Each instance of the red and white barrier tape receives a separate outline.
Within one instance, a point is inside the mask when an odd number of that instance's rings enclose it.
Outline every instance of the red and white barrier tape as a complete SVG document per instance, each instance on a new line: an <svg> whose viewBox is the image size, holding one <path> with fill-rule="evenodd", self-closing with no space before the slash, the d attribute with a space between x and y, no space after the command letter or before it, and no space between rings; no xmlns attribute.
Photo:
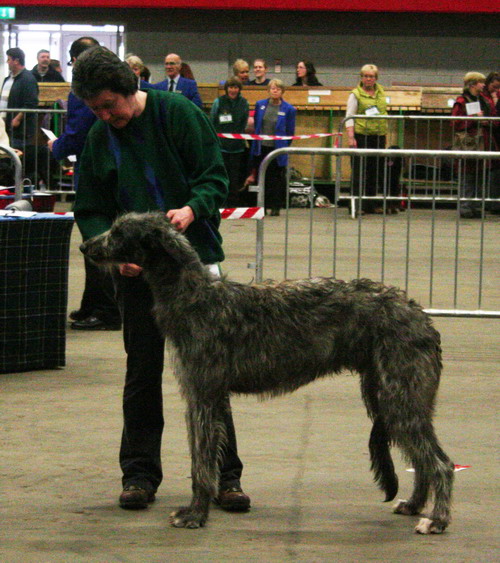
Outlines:
<svg viewBox="0 0 500 563"><path fill-rule="evenodd" d="M454 467L454 472L457 472L465 470L470 468L472 466L468 465L463 465L455 464ZM409 472L415 472L415 469L413 468L409 468L405 470Z"/></svg>
<svg viewBox="0 0 500 563"><path fill-rule="evenodd" d="M240 208L228 208L220 209L221 217L224 219L257 219L255 220L263 219L265 215L264 208L260 207L242 207ZM54 212L55 215L63 215L73 217L75 213L71 212Z"/></svg>
<svg viewBox="0 0 500 563"><path fill-rule="evenodd" d="M217 133L219 137L230 139L251 140L292 140L305 139L326 137L337 136L342 136L342 133L326 133L320 134L300 135L286 136L266 135L244 134Z"/></svg>
<svg viewBox="0 0 500 563"><path fill-rule="evenodd" d="M229 208L221 209L220 211L222 219L255 219L259 220L264 218L265 213L263 207L243 207L239 208Z"/></svg>

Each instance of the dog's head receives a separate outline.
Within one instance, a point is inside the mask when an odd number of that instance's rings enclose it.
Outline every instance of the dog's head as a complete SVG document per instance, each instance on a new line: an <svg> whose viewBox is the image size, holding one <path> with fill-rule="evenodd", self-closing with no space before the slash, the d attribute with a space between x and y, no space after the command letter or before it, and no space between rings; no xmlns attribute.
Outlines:
<svg viewBox="0 0 500 563"><path fill-rule="evenodd" d="M88 257L98 264L114 264L133 263L145 268L150 261L157 261L166 256L180 263L189 263L197 259L197 255L185 237L174 228L163 212L152 212L148 213L129 213L119 217L108 231L85 242L80 246L80 250Z"/></svg>

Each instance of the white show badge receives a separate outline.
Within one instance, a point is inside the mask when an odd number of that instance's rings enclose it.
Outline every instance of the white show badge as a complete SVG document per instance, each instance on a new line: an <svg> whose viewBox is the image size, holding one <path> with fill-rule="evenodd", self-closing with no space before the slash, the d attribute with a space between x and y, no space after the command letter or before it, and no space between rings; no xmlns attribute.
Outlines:
<svg viewBox="0 0 500 563"><path fill-rule="evenodd" d="M372 107L367 108L365 112L365 115L370 116L379 115L380 113L379 109L375 106L370 106Z"/></svg>
<svg viewBox="0 0 500 563"><path fill-rule="evenodd" d="M278 116L284 116L286 115L285 112L281 111L278 111Z"/></svg>
<svg viewBox="0 0 500 563"><path fill-rule="evenodd" d="M465 103L466 111L467 115L470 116L476 115L480 113L481 109L479 101L475 102Z"/></svg>
<svg viewBox="0 0 500 563"><path fill-rule="evenodd" d="M232 115L230 114L224 114L219 116L219 122L222 123L232 123Z"/></svg>

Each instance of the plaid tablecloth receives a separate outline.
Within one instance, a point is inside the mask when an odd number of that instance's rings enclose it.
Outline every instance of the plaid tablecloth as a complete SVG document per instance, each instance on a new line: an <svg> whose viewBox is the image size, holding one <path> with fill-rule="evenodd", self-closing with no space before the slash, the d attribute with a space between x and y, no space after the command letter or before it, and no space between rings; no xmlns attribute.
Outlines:
<svg viewBox="0 0 500 563"><path fill-rule="evenodd" d="M69 253L70 238L73 225L73 215L63 215L40 213L30 218L0 217L0 373L61 367L65 365L65 343Z"/></svg>

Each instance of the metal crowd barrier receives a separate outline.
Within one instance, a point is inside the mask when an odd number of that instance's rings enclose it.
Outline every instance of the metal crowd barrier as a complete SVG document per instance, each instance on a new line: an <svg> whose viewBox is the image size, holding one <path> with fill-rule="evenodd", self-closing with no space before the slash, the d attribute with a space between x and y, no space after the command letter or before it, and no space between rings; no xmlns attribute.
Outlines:
<svg viewBox="0 0 500 563"><path fill-rule="evenodd" d="M21 151L22 177L24 185L32 190L42 190L65 197L67 195L74 195L74 187L71 162L65 161L60 163L54 159L46 144L47 138L42 131L42 127L53 131L56 136L60 136L64 130L66 122L66 109L41 109L11 108L2 110L3 116L21 113L25 114L19 129L14 136L14 130L5 130L9 137L11 147ZM11 171L4 167L0 172L0 185L6 186L13 181Z"/></svg>
<svg viewBox="0 0 500 563"><path fill-rule="evenodd" d="M318 191L313 172L309 176L309 205L305 208L291 208L290 168L287 181L287 205L284 218L271 218L257 223L256 281L268 278L292 278L318 276L332 276L347 279L366 277L401 287L420 302L433 315L458 316L500 317L500 294L498 282L498 243L500 231L498 217L490 213L490 206L500 209L500 196L491 197L488 170L500 167L500 152L362 149L304 148L290 147L273 151L260 165L258 188L258 206L265 206L265 175L270 162L281 154L310 156L313 171L316 159L327 157L336 162L335 200L330 207L321 209L315 206ZM458 189L445 195L432 183L425 194L408 185L406 193L390 196L386 170L381 192L375 197L381 204L381 215L357 215L356 220L352 220L350 204L367 198L343 191L340 170L342 157L355 157L362 159L375 156L384 159L384 169L392 158L402 158L411 162L421 158L433 161L449 157L460 166L472 159L480 163L481 173L477 197L462 197ZM282 271L272 271L266 266L265 257L269 252L283 254ZM460 215L460 206L465 202L472 202L480 209L477 218L463 219ZM397 202L399 207L395 214L390 213L390 202ZM268 236L272 238L270 246L266 246L264 227ZM296 242L300 235L302 248L298 248Z"/></svg>
<svg viewBox="0 0 500 563"><path fill-rule="evenodd" d="M408 162L407 166L402 170L400 182L402 186L414 191L418 191L423 195L438 196L456 192L463 179L463 170L454 164L451 152L453 148L457 121L480 122L482 130L486 130L490 139L494 139L494 128L500 128L500 117L493 117L426 115L377 115L373 116L359 115L355 115L342 119L339 126L339 132L346 140L345 125L347 121L360 119L367 120L384 120L388 122L387 144L388 148L419 150L446 151L440 159L435 158L417 157ZM344 180L342 188L346 191L353 192L354 188L351 181L353 174L345 160L338 162L337 173ZM489 151L491 147L484 148Z"/></svg>

